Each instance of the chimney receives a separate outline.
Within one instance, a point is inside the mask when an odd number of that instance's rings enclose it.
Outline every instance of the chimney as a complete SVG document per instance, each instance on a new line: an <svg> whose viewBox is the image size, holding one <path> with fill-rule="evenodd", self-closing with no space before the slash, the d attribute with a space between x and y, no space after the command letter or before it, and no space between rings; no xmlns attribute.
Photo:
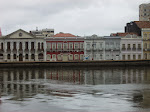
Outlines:
<svg viewBox="0 0 150 112"><path fill-rule="evenodd" d="M2 36L1 27L0 29L0 38Z"/></svg>

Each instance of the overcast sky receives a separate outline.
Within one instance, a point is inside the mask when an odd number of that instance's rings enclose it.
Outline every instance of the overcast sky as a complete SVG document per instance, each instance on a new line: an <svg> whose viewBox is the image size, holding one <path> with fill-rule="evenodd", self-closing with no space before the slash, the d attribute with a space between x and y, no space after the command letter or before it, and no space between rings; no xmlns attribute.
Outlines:
<svg viewBox="0 0 150 112"><path fill-rule="evenodd" d="M5 35L14 31L21 28L22 29L27 31L34 30L38 27L38 29L48 28L52 28L55 29L55 33L62 32L67 33L71 33L75 35L89 35L96 34L102 36L106 36L111 34L109 33L119 32L123 32L124 30L124 26L125 26L127 22L134 21L138 21L139 19L139 5L143 3L147 3L150 2L150 0L0 0L0 26L2 30L2 33Z"/></svg>

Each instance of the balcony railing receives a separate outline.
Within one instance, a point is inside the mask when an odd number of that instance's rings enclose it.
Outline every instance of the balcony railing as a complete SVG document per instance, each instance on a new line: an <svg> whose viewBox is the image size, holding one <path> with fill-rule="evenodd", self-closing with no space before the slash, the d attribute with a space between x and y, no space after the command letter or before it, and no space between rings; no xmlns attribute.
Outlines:
<svg viewBox="0 0 150 112"><path fill-rule="evenodd" d="M136 48L132 48L132 51L136 51Z"/></svg>
<svg viewBox="0 0 150 112"><path fill-rule="evenodd" d="M140 51L143 49L141 48L136 49L139 51Z"/></svg>
<svg viewBox="0 0 150 112"><path fill-rule="evenodd" d="M127 48L128 51L131 51L131 48Z"/></svg>

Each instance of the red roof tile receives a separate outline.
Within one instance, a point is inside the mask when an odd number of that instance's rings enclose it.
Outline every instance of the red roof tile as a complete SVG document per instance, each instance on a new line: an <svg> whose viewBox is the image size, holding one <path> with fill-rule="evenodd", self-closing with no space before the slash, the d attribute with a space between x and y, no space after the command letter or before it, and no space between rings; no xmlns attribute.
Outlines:
<svg viewBox="0 0 150 112"><path fill-rule="evenodd" d="M53 36L56 37L78 37L69 33L59 33Z"/></svg>
<svg viewBox="0 0 150 112"><path fill-rule="evenodd" d="M140 28L150 28L150 21L135 21L134 20L135 24L138 24L136 25Z"/></svg>

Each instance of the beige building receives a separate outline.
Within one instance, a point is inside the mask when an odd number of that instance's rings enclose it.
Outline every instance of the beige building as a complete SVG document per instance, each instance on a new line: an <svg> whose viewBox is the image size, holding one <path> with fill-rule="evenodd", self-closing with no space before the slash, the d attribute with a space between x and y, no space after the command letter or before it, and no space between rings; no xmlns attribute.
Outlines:
<svg viewBox="0 0 150 112"><path fill-rule="evenodd" d="M150 3L148 4L141 4L139 7L139 21L149 21L150 19Z"/></svg>
<svg viewBox="0 0 150 112"><path fill-rule="evenodd" d="M142 30L143 44L143 55L144 59L150 59L150 28L143 28Z"/></svg>

